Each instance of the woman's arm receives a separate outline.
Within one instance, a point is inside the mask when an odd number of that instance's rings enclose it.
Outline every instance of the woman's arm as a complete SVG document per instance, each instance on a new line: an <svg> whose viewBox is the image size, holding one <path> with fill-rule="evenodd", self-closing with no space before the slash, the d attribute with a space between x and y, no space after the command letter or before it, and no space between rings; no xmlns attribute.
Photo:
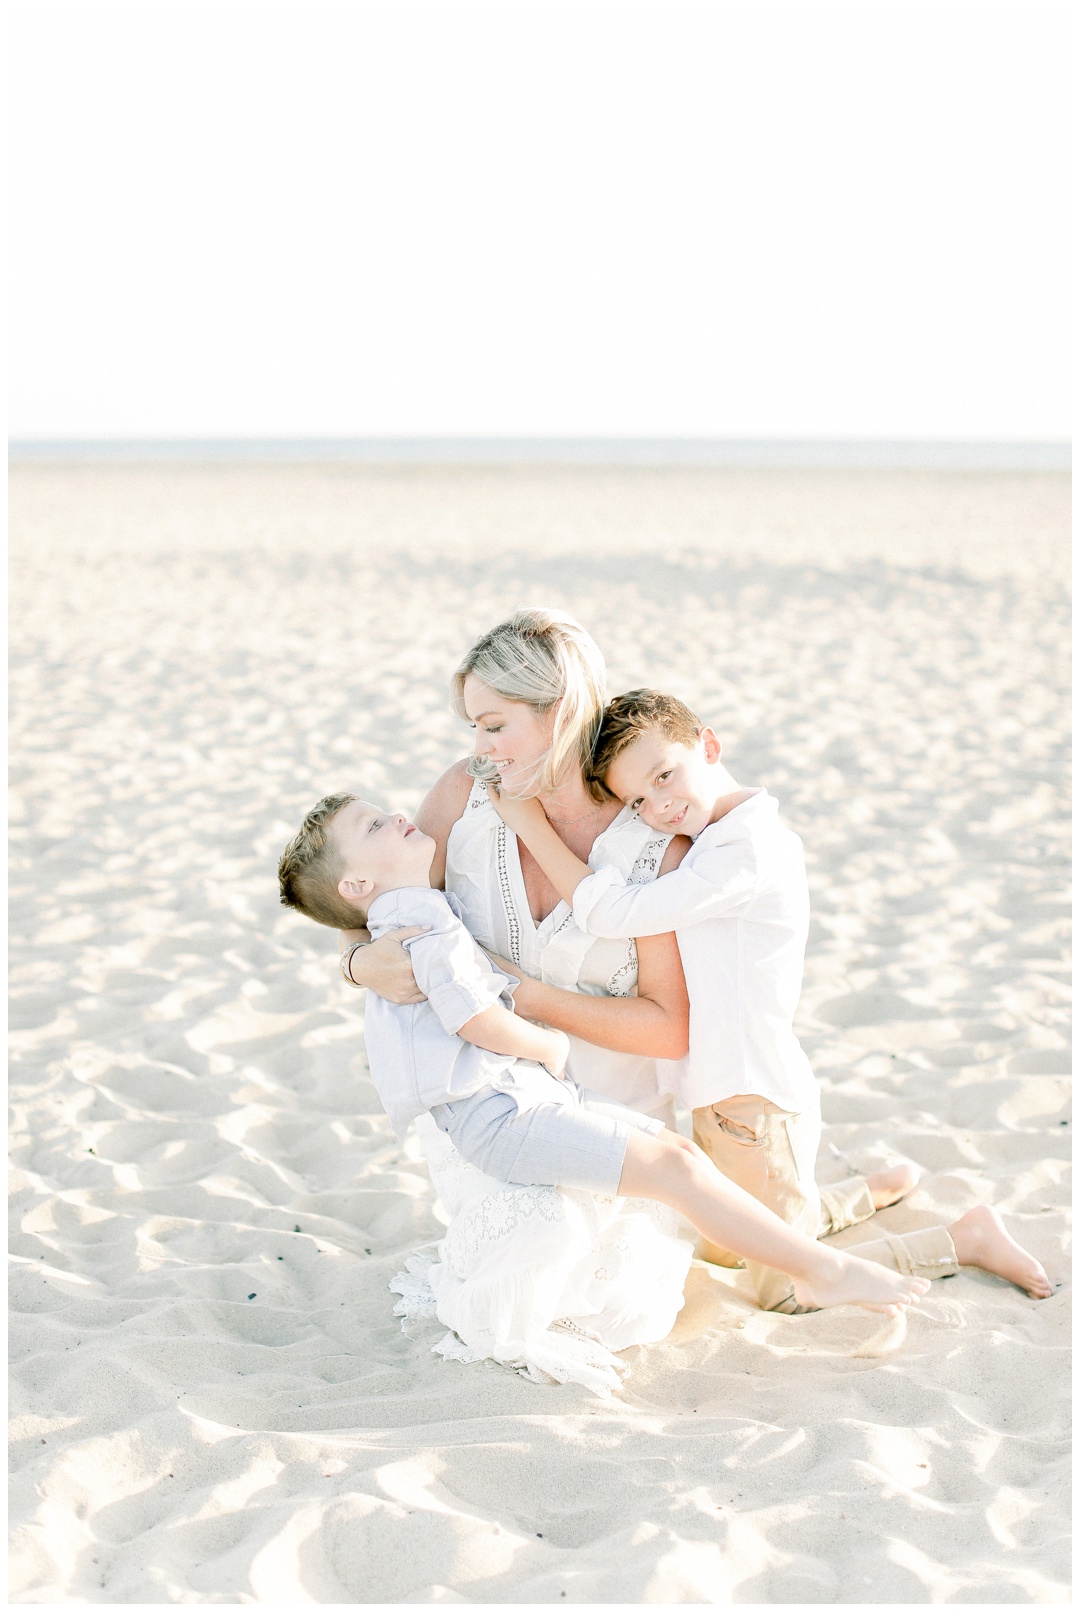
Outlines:
<svg viewBox="0 0 1080 1612"><path fill-rule="evenodd" d="M430 882L434 888L444 889L447 845L451 829L465 811L473 781L466 769L469 758L463 758L451 766L432 787L420 805L415 818L416 825L422 832L436 839L436 854L431 867Z"/></svg>
<svg viewBox="0 0 1080 1612"><path fill-rule="evenodd" d="M498 966L521 979L514 998L516 1011L591 1043L613 1050L671 1059L683 1057L688 1049L689 1003L675 936L670 933L637 941L638 975L637 996L624 998L588 995L551 986L525 976L503 959L497 959ZM678 866L692 842L680 835L669 844L660 870L663 874Z"/></svg>
<svg viewBox="0 0 1080 1612"><path fill-rule="evenodd" d="M389 934L351 954L349 970L353 983L373 990L380 996L398 1005L409 1005L425 999L417 989L409 956L394 935ZM464 758L452 766L439 779L422 802L415 819L418 828L435 839L437 848L431 871L431 883L441 889L444 883L447 841L453 825L465 809L472 783ZM364 940L367 931L350 931L351 940ZM408 930L399 933L411 935L418 931ZM343 937L341 949L347 948Z"/></svg>
<svg viewBox="0 0 1080 1612"><path fill-rule="evenodd" d="M590 995L561 989L524 976L515 994L515 1004L520 1012L588 1042L613 1050L669 1059L684 1057L688 1049L689 1005L675 937L669 934L637 942L639 965L638 995L624 998ZM499 961L512 974L519 972Z"/></svg>

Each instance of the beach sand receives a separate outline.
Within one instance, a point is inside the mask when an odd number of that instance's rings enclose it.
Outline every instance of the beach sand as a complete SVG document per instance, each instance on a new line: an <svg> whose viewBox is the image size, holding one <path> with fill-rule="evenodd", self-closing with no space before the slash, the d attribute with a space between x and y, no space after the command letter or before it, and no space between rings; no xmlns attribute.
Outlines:
<svg viewBox="0 0 1080 1612"><path fill-rule="evenodd" d="M1066 478L1050 474L191 465L18 467L13 478L14 1485L12 1599L32 1603L1057 1603L1067 1598L1067 929ZM787 1318L755 1311L736 1274L693 1265L683 1315L664 1344L630 1351L626 1390L611 1400L433 1356L437 1322L400 1327L386 1283L441 1228L419 1154L395 1142L365 1073L362 996L341 985L334 938L277 905L275 860L305 809L326 791L349 786L407 811L468 742L447 704L448 675L476 633L526 603L557 603L577 613L607 654L613 691L646 682L676 692L719 729L735 777L771 787L806 844L814 911L799 1029L824 1087L823 1175L901 1154L926 1169L924 1185L875 1224L902 1231L992 1202L1063 1287L1043 1304L977 1271L936 1284L918 1312L895 1324L856 1310Z"/></svg>

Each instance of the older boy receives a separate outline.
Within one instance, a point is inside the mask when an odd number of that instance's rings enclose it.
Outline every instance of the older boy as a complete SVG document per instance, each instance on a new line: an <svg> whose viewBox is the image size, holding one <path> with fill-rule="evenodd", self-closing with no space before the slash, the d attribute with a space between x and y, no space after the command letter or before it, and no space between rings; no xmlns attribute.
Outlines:
<svg viewBox="0 0 1080 1612"><path fill-rule="evenodd" d="M653 1198L678 1210L704 1234L755 1260L784 1267L803 1303L816 1306L850 1303L892 1314L921 1297L927 1283L825 1248L794 1230L714 1169L698 1148L642 1114L590 1096L562 1074L569 1044L563 1033L521 1019L512 1010L509 980L485 957L460 922L453 899L429 888L429 874L436 843L399 814L386 812L350 795L329 796L310 813L278 864L281 901L338 930L366 924L373 935L419 923L430 927L407 942L418 986L427 1000L405 1007L369 997L365 1031L372 1079L398 1136L426 1109L465 1159L487 1174L511 1184L579 1187L600 1193Z"/></svg>
<svg viewBox="0 0 1080 1612"><path fill-rule="evenodd" d="M818 1084L793 1029L809 921L809 898L800 838L779 822L777 801L763 789L741 789L722 763L719 739L679 699L642 688L612 700L605 714L594 752L593 773L614 794L659 832L687 834L695 842L679 868L648 885L631 886L610 866L595 874L558 839L537 802L493 795L497 811L526 845L588 934L611 937L645 936L675 929L690 999L690 1045L687 1059L667 1066L669 1087L693 1112L694 1139L723 1173L808 1236L823 1237L863 1220L913 1189L919 1173L909 1164L819 1189L814 1177L822 1118ZM993 1211L978 1210L948 1230L938 1227L859 1246L859 1254L925 1277L955 1274L960 1260L993 1269L1041 1298L1051 1291L1042 1268L1014 1243ZM790 1282L777 1270L747 1260L761 1307L793 1313L801 1307ZM741 1260L716 1242L703 1244L703 1255L717 1264L738 1264Z"/></svg>

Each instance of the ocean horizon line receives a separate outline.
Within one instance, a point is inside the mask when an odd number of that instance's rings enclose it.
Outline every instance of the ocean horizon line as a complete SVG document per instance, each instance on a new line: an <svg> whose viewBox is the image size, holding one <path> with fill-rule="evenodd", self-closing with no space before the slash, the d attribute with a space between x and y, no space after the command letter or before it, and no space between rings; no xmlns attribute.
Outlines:
<svg viewBox="0 0 1080 1612"><path fill-rule="evenodd" d="M575 465L755 469L892 469L1022 471L1067 471L1072 467L1069 441L1035 440L736 439L673 437L462 437L308 438L164 438L12 439L9 444L9 463L217 463L342 463L380 465Z"/></svg>

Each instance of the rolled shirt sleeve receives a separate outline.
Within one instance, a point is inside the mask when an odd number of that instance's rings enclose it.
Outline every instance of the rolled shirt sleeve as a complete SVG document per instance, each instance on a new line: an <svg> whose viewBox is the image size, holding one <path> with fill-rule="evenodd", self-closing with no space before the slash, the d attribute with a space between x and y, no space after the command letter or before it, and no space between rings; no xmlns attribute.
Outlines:
<svg viewBox="0 0 1080 1612"><path fill-rule="evenodd" d="M433 927L432 931L403 942L409 953L417 985L447 1033L456 1035L463 1025L478 1014L499 1003L512 1009L511 986L516 984L486 961L465 929L447 911L446 922Z"/></svg>
<svg viewBox="0 0 1080 1612"><path fill-rule="evenodd" d="M740 844L713 849L696 858L692 868L684 865L643 885L630 885L617 870L609 866L581 881L574 892L573 913L578 926L592 936L616 939L657 935L723 916L735 916L751 902L757 884L756 863L751 845Z"/></svg>

